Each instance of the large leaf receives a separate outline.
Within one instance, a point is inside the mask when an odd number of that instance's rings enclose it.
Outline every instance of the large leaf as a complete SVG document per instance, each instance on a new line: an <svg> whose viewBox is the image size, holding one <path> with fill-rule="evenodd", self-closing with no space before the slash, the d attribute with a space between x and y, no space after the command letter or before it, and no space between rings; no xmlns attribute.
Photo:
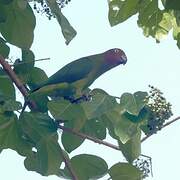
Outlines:
<svg viewBox="0 0 180 180"><path fill-rule="evenodd" d="M49 102L48 105L49 110L55 119L59 120L63 120L71 122L73 125L72 124L73 129L80 130L84 125L87 119L83 110L80 104L73 104L66 100L62 100L64 99L60 100L54 100Z"/></svg>
<svg viewBox="0 0 180 180"><path fill-rule="evenodd" d="M139 113L145 105L145 101L144 101L147 95L149 95L145 92L142 92L140 91L138 92L137 92L133 94L128 93L124 93L121 97L120 104L123 109L130 114L137 116L138 116Z"/></svg>
<svg viewBox="0 0 180 180"><path fill-rule="evenodd" d="M93 155L85 154L80 154L82 155L78 155L71 158L70 163L71 163L74 170L78 178L78 180L98 179L98 178L102 177L107 173L108 169L108 167L105 161L101 158L97 156ZM65 169L67 173L67 168L65 168Z"/></svg>
<svg viewBox="0 0 180 180"><path fill-rule="evenodd" d="M15 62L14 65L14 71L18 74L26 74L30 72L28 71L31 71L34 66L35 58L35 57L32 51L30 50L23 50L22 48L22 60L21 62L18 58Z"/></svg>
<svg viewBox="0 0 180 180"><path fill-rule="evenodd" d="M6 149L8 148L12 149L16 151L20 154L22 155L26 155L30 152L32 147L30 145L23 137L23 135L20 126L19 127L17 116L14 114L7 115L3 114L0 114L0 150Z"/></svg>
<svg viewBox="0 0 180 180"><path fill-rule="evenodd" d="M143 30L145 36L151 36L155 38L158 42L164 37L166 36L172 27L171 21L171 17L169 13L164 10L160 10L158 6L158 1L156 0L142 0L140 5L139 8L138 24Z"/></svg>
<svg viewBox="0 0 180 180"><path fill-rule="evenodd" d="M107 112L107 111L111 111L117 104L115 98L109 95L104 91L101 89L95 89L91 91L91 93L92 99L89 101L81 103L81 105L87 118L87 119L91 119L99 117L103 114Z"/></svg>
<svg viewBox="0 0 180 180"><path fill-rule="evenodd" d="M180 10L180 1L178 0L163 0L164 5L166 9Z"/></svg>
<svg viewBox="0 0 180 180"><path fill-rule="evenodd" d="M122 142L118 141L120 148L123 154L127 161L131 163L140 156L141 150L141 132L139 128L137 132L130 140L128 140L124 145Z"/></svg>
<svg viewBox="0 0 180 180"><path fill-rule="evenodd" d="M35 26L35 17L31 8L27 3L25 7L21 7L21 3L19 3L19 0L14 0L13 2L7 5L1 5L0 7L0 11L4 12L4 14L5 20L0 22L0 31L4 38L10 43L19 47L23 49L28 49L30 48L33 41L34 36L33 33Z"/></svg>
<svg viewBox="0 0 180 180"><path fill-rule="evenodd" d="M83 143L85 139L84 138L80 138L80 137L73 134L69 132L63 131L61 138L62 143L65 150L69 153L70 153L77 148Z"/></svg>
<svg viewBox="0 0 180 180"><path fill-rule="evenodd" d="M20 117L20 123L23 130L26 135L35 143L39 142L41 139L52 135L52 134L56 133L56 126L54 122L48 115L41 113L24 112Z"/></svg>
<svg viewBox="0 0 180 180"><path fill-rule="evenodd" d="M122 114L120 108L116 108L115 110L107 113L105 115L107 119L108 120L113 123L114 132L116 136L121 142L125 144L128 140L132 138L137 132L138 126L136 123L134 123L127 118L127 117Z"/></svg>
<svg viewBox="0 0 180 180"><path fill-rule="evenodd" d="M35 171L45 176L51 175L55 175L59 173L60 166L62 162L62 158L60 152L61 150L57 140L57 135L53 135L41 139L38 143L36 147L37 148L37 152L33 152L27 156L27 157L24 162L26 169L30 170L31 171Z"/></svg>
<svg viewBox="0 0 180 180"><path fill-rule="evenodd" d="M5 58L7 58L9 54L10 50L9 46L6 45L6 41L0 37L0 55L4 57Z"/></svg>
<svg viewBox="0 0 180 180"><path fill-rule="evenodd" d="M115 180L141 180L141 174L140 170L130 164L126 163L118 163L114 165L109 169L109 173L112 179Z"/></svg>
<svg viewBox="0 0 180 180"><path fill-rule="evenodd" d="M0 85L1 83L0 88L0 97L2 97L4 99L11 99L15 100L15 89L12 82L8 77L9 76L0 76Z"/></svg>
<svg viewBox="0 0 180 180"><path fill-rule="evenodd" d="M62 32L63 35L66 40L65 44L66 42L67 46L70 42L76 35L77 34L75 30L70 24L66 17L62 14L61 10L58 5L56 1L49 0L45 1L47 2L49 7L50 7L51 11L55 16L61 28Z"/></svg>
<svg viewBox="0 0 180 180"><path fill-rule="evenodd" d="M137 13L137 8L139 1L139 0L112 0L108 1L109 3L109 16L108 14L110 24L112 25L110 26L113 26L125 21L126 20L133 15Z"/></svg>

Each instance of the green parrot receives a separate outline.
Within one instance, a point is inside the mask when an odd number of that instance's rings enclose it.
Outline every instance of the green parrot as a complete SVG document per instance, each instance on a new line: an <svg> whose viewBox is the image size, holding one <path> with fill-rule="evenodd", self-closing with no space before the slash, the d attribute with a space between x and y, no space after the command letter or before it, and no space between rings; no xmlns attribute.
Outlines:
<svg viewBox="0 0 180 180"><path fill-rule="evenodd" d="M34 92L38 91L42 89L46 90L47 89L51 91L54 89L57 92L59 92L59 95L63 97L78 97L82 96L84 91L101 75L107 71L121 64L126 64L127 60L127 58L125 54L121 49L115 48L114 48L99 54L83 57L70 63L66 65L54 74L51 76L45 81L38 85L36 89L32 92Z"/></svg>

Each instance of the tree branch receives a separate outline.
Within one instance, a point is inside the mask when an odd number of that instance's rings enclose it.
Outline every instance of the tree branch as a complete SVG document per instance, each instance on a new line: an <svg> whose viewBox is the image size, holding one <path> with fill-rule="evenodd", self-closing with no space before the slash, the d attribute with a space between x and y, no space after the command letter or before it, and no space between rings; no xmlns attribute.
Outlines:
<svg viewBox="0 0 180 180"><path fill-rule="evenodd" d="M162 126L162 129L166 127L180 119L180 116L177 117L166 123ZM148 135L143 138L142 137L141 143L145 141L147 139L153 135L155 134L151 134L149 135Z"/></svg>
<svg viewBox="0 0 180 180"><path fill-rule="evenodd" d="M117 146L112 144L105 141L103 141L94 137L92 137L88 135L84 134L80 132L78 132L70 128L65 127L59 124L58 127L63 130L70 133L75 135L81 138L86 139L87 139L96 143L105 145L106 146L116 150L120 150L121 149Z"/></svg>
<svg viewBox="0 0 180 180"><path fill-rule="evenodd" d="M69 160L66 156L62 149L60 147L60 152L62 157L65 164L65 165L69 171L70 174L72 178L72 180L78 180L77 176L74 171Z"/></svg>
<svg viewBox="0 0 180 180"><path fill-rule="evenodd" d="M10 65L6 62L4 58L0 55L0 63L2 66L4 70L10 78L12 81L16 86L22 94L24 97L24 98L28 97L28 92L27 90L17 76L14 72ZM30 108L34 109L38 109L37 108L36 104L32 101L29 101L28 103L30 107Z"/></svg>

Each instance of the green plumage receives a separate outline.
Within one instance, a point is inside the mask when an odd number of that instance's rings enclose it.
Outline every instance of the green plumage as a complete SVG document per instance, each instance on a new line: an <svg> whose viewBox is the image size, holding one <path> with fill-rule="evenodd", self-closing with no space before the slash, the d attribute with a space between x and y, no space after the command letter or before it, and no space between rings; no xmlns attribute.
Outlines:
<svg viewBox="0 0 180 180"><path fill-rule="evenodd" d="M82 92L92 84L100 75L114 67L115 67L121 64L125 64L127 60L126 56L122 50L115 48L117 49L112 49L100 54L84 57L74 61L68 64L62 68L50 77L49 76L48 80L42 83L38 86L36 90L37 90L50 85L60 84L61 88L61 84L66 86L68 85L75 90L74 94L82 94Z"/></svg>

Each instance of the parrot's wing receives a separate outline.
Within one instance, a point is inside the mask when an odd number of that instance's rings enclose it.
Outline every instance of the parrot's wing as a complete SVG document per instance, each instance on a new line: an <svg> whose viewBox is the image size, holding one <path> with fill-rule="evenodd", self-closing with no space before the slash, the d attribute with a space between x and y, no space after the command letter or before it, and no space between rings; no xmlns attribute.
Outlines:
<svg viewBox="0 0 180 180"><path fill-rule="evenodd" d="M47 85L55 84L60 83L64 83L64 82L68 83L72 83L79 80L84 78L92 71L93 67L93 61L92 59L88 57L84 57L74 61L68 64L51 76L49 77L47 81L40 85L40 87Z"/></svg>

